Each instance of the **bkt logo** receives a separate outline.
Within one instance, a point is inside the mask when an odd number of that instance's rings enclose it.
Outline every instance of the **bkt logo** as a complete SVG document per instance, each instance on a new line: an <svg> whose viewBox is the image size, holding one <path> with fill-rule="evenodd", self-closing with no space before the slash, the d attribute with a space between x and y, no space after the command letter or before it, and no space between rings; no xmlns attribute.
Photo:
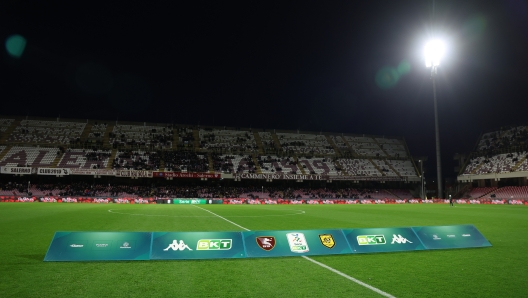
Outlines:
<svg viewBox="0 0 528 298"><path fill-rule="evenodd" d="M393 238L391 244L397 243L399 244L412 243L414 243L405 238L400 235L393 234Z"/></svg>
<svg viewBox="0 0 528 298"><path fill-rule="evenodd" d="M202 240L198 240L197 246L197 250L230 250L232 246L232 239L200 239Z"/></svg>
<svg viewBox="0 0 528 298"><path fill-rule="evenodd" d="M357 236L357 241L359 245L379 245L386 244L386 241L384 235L361 235Z"/></svg>

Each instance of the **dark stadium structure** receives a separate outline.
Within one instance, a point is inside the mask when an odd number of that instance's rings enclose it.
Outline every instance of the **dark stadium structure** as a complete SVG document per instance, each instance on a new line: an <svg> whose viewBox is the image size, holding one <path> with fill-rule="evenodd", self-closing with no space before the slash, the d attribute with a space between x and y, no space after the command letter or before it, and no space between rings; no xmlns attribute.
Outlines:
<svg viewBox="0 0 528 298"><path fill-rule="evenodd" d="M528 198L528 126L513 126L509 127L503 127L497 130L482 134L476 144L475 149L469 156L461 170L457 178L463 198L491 201L498 203L503 203L507 202L517 204L525 202Z"/></svg>
<svg viewBox="0 0 528 298"><path fill-rule="evenodd" d="M1 140L0 164L4 181L1 196L38 196L145 197L255 198L320 199L328 198L383 199L411 199L419 196L420 175L403 138L376 136L251 129L218 127L195 127L167 124L115 122L73 119L49 119L4 117L0 120Z"/></svg>
<svg viewBox="0 0 528 298"><path fill-rule="evenodd" d="M279 203L292 200L296 203L395 203L418 202L435 196L426 196L421 190L422 182L419 162L413 159L404 139L396 137L236 128L72 119L29 118L4 116L0 120L0 151L1 183L0 200L5 201L103 201L123 200L148 203L173 198L191 198L226 199L232 203L258 202ZM526 180L528 165L525 151L505 152L513 144L524 143L527 127L516 127L483 135L459 177L459 185L447 192L463 202L498 202L499 199L528 199ZM516 184L498 188L499 179L517 177Z"/></svg>

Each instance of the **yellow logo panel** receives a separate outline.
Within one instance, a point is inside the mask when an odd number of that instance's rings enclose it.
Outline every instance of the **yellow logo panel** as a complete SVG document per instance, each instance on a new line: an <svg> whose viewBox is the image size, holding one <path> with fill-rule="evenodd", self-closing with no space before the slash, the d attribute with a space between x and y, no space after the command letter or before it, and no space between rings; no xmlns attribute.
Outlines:
<svg viewBox="0 0 528 298"><path fill-rule="evenodd" d="M320 240L323 245L328 248L332 248L335 246L335 242L331 234L321 234L323 235L319 235Z"/></svg>

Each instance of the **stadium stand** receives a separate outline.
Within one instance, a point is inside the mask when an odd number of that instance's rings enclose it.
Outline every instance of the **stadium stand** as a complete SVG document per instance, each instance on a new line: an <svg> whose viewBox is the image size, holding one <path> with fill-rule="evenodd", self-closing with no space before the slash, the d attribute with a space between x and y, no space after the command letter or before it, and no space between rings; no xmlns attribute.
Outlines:
<svg viewBox="0 0 528 298"><path fill-rule="evenodd" d="M517 166L516 171L523 172L527 172L528 170L528 154L523 157L521 157L521 161L519 162Z"/></svg>
<svg viewBox="0 0 528 298"><path fill-rule="evenodd" d="M0 121L0 166L8 167L59 168L72 168L59 178L52 172L35 175L36 169L20 174L18 180L31 175L30 193L39 196L124 196L131 197L154 196L201 197L209 198L220 197L278 198L335 199L341 198L368 199L375 197L391 198L398 197L391 191L357 189L345 184L355 180L377 181L386 178L402 178L385 180L401 182L408 178L417 178L416 170L403 140L386 137L341 135L279 131L254 131L250 129L179 126L170 124L126 123L84 120L23 119L19 117L2 117ZM222 183L217 177L207 185L189 185L189 180L179 180L178 185L163 185L173 183L168 179L159 179L151 172L146 174L153 178L142 182L126 180L128 170L211 174L220 174L228 179ZM27 185L3 185L1 195L27 195ZM259 183L269 180L270 185L263 189ZM266 175L240 175L243 174L274 174L272 180ZM0 184L14 176L3 175ZM290 174L311 176L307 177L287 176ZM51 183L52 179L63 179L55 184ZM333 187L324 188L324 182ZM82 183L77 180L92 181Z"/></svg>
<svg viewBox="0 0 528 298"><path fill-rule="evenodd" d="M298 160L298 164L303 168L305 173L307 174L330 175L343 175L341 169L334 164L330 158L316 158L300 157Z"/></svg>
<svg viewBox="0 0 528 298"><path fill-rule="evenodd" d="M205 155L196 153L192 151L165 151L160 154L165 164L165 171L184 172L207 172L209 169L208 160Z"/></svg>
<svg viewBox="0 0 528 298"><path fill-rule="evenodd" d="M528 167L526 167L526 158L528 154L526 150L521 152L513 152L493 155L489 158L484 156L475 157L470 159L463 172L462 175L471 175L469 174L480 175L494 173L507 173L517 171L527 171Z"/></svg>
<svg viewBox="0 0 528 298"><path fill-rule="evenodd" d="M528 143L528 126L518 126L516 127L509 127L501 128L500 130L483 134L478 142L477 151L492 151L498 149L512 147L522 145Z"/></svg>
<svg viewBox="0 0 528 298"><path fill-rule="evenodd" d="M509 199L526 200L528 200L528 186L517 186L519 187L511 186L506 186L508 187L503 187L495 190L489 194L489 198L487 194L485 198Z"/></svg>
<svg viewBox="0 0 528 298"><path fill-rule="evenodd" d="M190 198L252 198L295 199L396 199L404 199L413 198L409 190L399 189L384 190L380 189L330 188L297 188L274 186L223 186L172 185L158 186L114 184L94 184L85 182L63 183L26 184L20 183L8 182L0 185L0 196L9 196L13 195L24 196L29 192L34 196L69 196L118 197L167 197Z"/></svg>
<svg viewBox="0 0 528 298"><path fill-rule="evenodd" d="M367 159L338 159L337 161L342 168L350 175L355 176L382 176L382 173Z"/></svg>
<svg viewBox="0 0 528 298"><path fill-rule="evenodd" d="M339 151L344 152L349 151L350 147L348 146L346 142L342 137L343 136L335 136L333 135L329 137L334 143L336 147L337 147Z"/></svg>
<svg viewBox="0 0 528 298"><path fill-rule="evenodd" d="M261 139L262 146L263 148L263 152L272 152L276 151L276 145L275 141L271 132L258 132L258 134Z"/></svg>
<svg viewBox="0 0 528 298"><path fill-rule="evenodd" d="M3 135L5 133L15 120L16 119L10 119L0 118L0 134Z"/></svg>
<svg viewBox="0 0 528 298"><path fill-rule="evenodd" d="M258 150L253 133L247 131L225 130L215 129L212 128L208 129L199 129L200 148L216 151L216 152L231 153L254 152Z"/></svg>
<svg viewBox="0 0 528 298"><path fill-rule="evenodd" d="M411 160L385 160L386 163L392 167L395 171L397 173L401 176L408 177L418 177L419 175L413 165Z"/></svg>
<svg viewBox="0 0 528 298"><path fill-rule="evenodd" d="M317 154L322 155L331 155L335 154L335 151L329 143L324 135L305 134L293 133L276 133L283 151L290 155L295 153L300 154L306 154L313 155Z"/></svg>
<svg viewBox="0 0 528 298"><path fill-rule="evenodd" d="M472 199L472 198L477 199L482 197L487 194L488 194L497 189L496 187L478 187L472 189L461 197Z"/></svg>
<svg viewBox="0 0 528 298"><path fill-rule="evenodd" d="M385 160L373 160L373 162L383 174L385 176L391 176L393 177L398 176L398 175Z"/></svg>
<svg viewBox="0 0 528 298"><path fill-rule="evenodd" d="M401 141L397 139L379 138L375 138L376 142L379 144L380 148L384 150L388 156L393 157L407 157L407 153L405 147L401 142Z"/></svg>
<svg viewBox="0 0 528 298"><path fill-rule="evenodd" d="M252 157L249 155L244 156L242 155L225 155L213 154L213 167L215 172L220 173L256 173L257 169Z"/></svg>
<svg viewBox="0 0 528 298"><path fill-rule="evenodd" d="M57 156L60 153L58 148L25 147L13 146L5 155L0 162L0 166L17 167L51 167Z"/></svg>
<svg viewBox="0 0 528 298"><path fill-rule="evenodd" d="M355 153L361 156L368 157L388 157L385 153L374 139L370 137L359 137L345 136L344 139L348 142Z"/></svg>
<svg viewBox="0 0 528 298"><path fill-rule="evenodd" d="M294 158L292 157L283 157L273 156L259 156L257 160L262 172L268 174L279 173L296 174L300 174L301 172L298 167Z"/></svg>
<svg viewBox="0 0 528 298"><path fill-rule="evenodd" d="M116 157L112 164L112 168L116 169L139 170L159 170L160 166L160 158L157 152L131 151L118 151Z"/></svg>
<svg viewBox="0 0 528 298"><path fill-rule="evenodd" d="M495 173L502 173L509 172L513 171L513 168L518 160L520 155L526 156L526 152L519 153L515 152L513 153L501 154L495 155L491 157L486 159L482 162L480 167L476 170L476 174Z"/></svg>
<svg viewBox="0 0 528 298"><path fill-rule="evenodd" d="M178 136L178 143L180 147L186 148L193 147L194 145L194 141L195 139L193 133L193 129L189 127L179 127L177 128L176 128Z"/></svg>
<svg viewBox="0 0 528 298"><path fill-rule="evenodd" d="M9 137L8 142L15 144L72 144L80 141L80 137L85 127L86 123L74 122L53 121L35 120L22 120Z"/></svg>
<svg viewBox="0 0 528 298"><path fill-rule="evenodd" d="M86 139L90 142L99 143L101 146L104 139L104 137L108 126L107 123L100 123L96 122L93 124L91 124L89 130L88 135Z"/></svg>
<svg viewBox="0 0 528 298"><path fill-rule="evenodd" d="M486 158L482 156L480 157L476 157L471 159L467 165L463 173L463 175L467 175L471 174L478 169L478 168L485 159Z"/></svg>
<svg viewBox="0 0 528 298"><path fill-rule="evenodd" d="M56 167L63 168L69 168L92 169L102 169L107 168L111 154L111 151L96 150L84 149L67 149L62 156L62 157Z"/></svg>
<svg viewBox="0 0 528 298"><path fill-rule="evenodd" d="M110 135L110 144L115 148L128 148L132 149L136 148L151 149L168 149L172 148L173 136L173 130L170 125L159 127L161 126L133 125L116 124L113 129L112 133Z"/></svg>

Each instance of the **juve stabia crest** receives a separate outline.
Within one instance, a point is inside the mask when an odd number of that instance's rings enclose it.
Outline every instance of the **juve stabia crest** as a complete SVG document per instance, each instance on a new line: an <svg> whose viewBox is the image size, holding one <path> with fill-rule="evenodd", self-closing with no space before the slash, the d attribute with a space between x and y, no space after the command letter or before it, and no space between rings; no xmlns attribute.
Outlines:
<svg viewBox="0 0 528 298"><path fill-rule="evenodd" d="M328 248L332 248L335 246L335 242L331 234L322 234L320 235L319 236L320 240L323 245Z"/></svg>

